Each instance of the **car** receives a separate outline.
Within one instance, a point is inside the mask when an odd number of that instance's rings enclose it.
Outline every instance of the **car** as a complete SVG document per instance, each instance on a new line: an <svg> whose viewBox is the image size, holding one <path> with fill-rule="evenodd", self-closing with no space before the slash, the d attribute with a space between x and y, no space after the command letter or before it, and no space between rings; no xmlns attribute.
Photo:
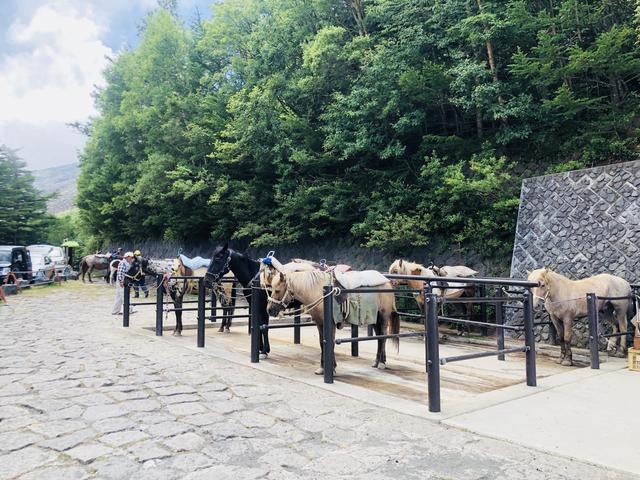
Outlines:
<svg viewBox="0 0 640 480"><path fill-rule="evenodd" d="M32 278L32 266L29 252L24 246L8 245L0 245L0 283L13 283L15 279L22 279L31 282ZM9 276L10 272L14 274Z"/></svg>
<svg viewBox="0 0 640 480"><path fill-rule="evenodd" d="M40 255L46 255L52 262L56 274L64 276L68 275L71 271L71 268L68 264L68 259L62 247L44 244L37 244L35 245L30 245L27 247L33 259L35 254ZM36 269L34 264L34 266L34 272Z"/></svg>

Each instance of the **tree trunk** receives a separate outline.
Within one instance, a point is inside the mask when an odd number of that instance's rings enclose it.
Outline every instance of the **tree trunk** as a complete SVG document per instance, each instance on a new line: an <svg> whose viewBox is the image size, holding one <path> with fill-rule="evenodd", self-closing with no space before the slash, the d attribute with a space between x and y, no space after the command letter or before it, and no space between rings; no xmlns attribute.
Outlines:
<svg viewBox="0 0 640 480"><path fill-rule="evenodd" d="M361 36L367 36L368 32L364 20L365 15L364 12L363 0L348 0L348 5L358 28L359 34Z"/></svg>

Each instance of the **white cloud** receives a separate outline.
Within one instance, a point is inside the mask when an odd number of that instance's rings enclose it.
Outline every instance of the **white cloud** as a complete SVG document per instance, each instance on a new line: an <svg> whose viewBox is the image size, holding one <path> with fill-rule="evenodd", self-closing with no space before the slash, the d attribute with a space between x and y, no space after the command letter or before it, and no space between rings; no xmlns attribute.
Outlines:
<svg viewBox="0 0 640 480"><path fill-rule="evenodd" d="M114 52L100 40L104 29L89 16L84 16L69 3L52 2L38 8L27 22L14 20L7 34L8 41L17 48L14 53L5 55L0 61L0 124L11 122L39 125L54 122L84 121L95 112L91 95L95 85L103 84L102 72L108 63L105 56L114 56Z"/></svg>

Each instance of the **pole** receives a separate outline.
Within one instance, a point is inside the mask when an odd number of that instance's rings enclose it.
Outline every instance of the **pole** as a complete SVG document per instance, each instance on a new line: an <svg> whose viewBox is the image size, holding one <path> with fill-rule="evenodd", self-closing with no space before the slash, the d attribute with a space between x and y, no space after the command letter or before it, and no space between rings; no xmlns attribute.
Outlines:
<svg viewBox="0 0 640 480"><path fill-rule="evenodd" d="M486 303L480 303L480 309L481 321L486 323L488 322L487 313L487 307ZM486 297L486 285L480 285L479 287L480 297ZM488 336L488 327L481 327L481 334L484 336Z"/></svg>
<svg viewBox="0 0 640 480"><path fill-rule="evenodd" d="M358 357L359 353L358 342L352 342L351 345L351 356L354 357ZM351 338L357 338L359 334L359 326L356 324L352 324L351 327Z"/></svg>
<svg viewBox="0 0 640 480"><path fill-rule="evenodd" d="M429 412L441 412L440 385L439 344L437 305L437 296L432 293L427 293L427 289L424 290L425 300L425 315L426 341L427 371Z"/></svg>
<svg viewBox="0 0 640 480"><path fill-rule="evenodd" d="M588 315L589 337L590 359L591 369L599 369L600 367L598 347L599 340L598 329L598 320L597 297L595 293L587 293L587 300Z"/></svg>
<svg viewBox="0 0 640 480"><path fill-rule="evenodd" d="M536 386L536 367L534 325L533 298L530 288L527 288L524 293L524 322L525 344L527 348L525 355L526 355L526 378L528 386Z"/></svg>
<svg viewBox="0 0 640 480"><path fill-rule="evenodd" d="M163 307L164 293L163 276L159 274L156 279L157 284L156 297L156 325L155 332L156 336L163 336Z"/></svg>
<svg viewBox="0 0 640 480"><path fill-rule="evenodd" d="M123 327L129 327L130 321L130 286L125 278L124 292L123 307ZM115 287L118 288L118 286Z"/></svg>
<svg viewBox="0 0 640 480"><path fill-rule="evenodd" d="M504 325L504 310L502 301L498 301L495 305L496 313L495 321L496 325ZM496 328L497 350L504 350L504 328ZM504 294L501 287L496 287L496 298L500 300L503 298ZM505 356L503 352L497 356L497 360L503 361L505 360Z"/></svg>
<svg viewBox="0 0 640 480"><path fill-rule="evenodd" d="M334 357L333 319L333 297L331 293L333 287L329 286L323 286L323 293L324 297L323 302L323 356L324 378L324 383L333 383Z"/></svg>
<svg viewBox="0 0 640 480"><path fill-rule="evenodd" d="M197 347L202 348L205 346L205 312L206 294L204 282L204 278L200 278L198 281L198 311L197 326Z"/></svg>
<svg viewBox="0 0 640 480"><path fill-rule="evenodd" d="M294 330L294 344L300 344L300 337L301 333L299 325L301 321L300 316L299 314L294 316L294 325L295 323Z"/></svg>
<svg viewBox="0 0 640 480"><path fill-rule="evenodd" d="M251 293L250 302L250 311L251 317L249 322L251 339L251 363L259 363L259 352L260 336L261 332L259 326L258 303L258 294L259 290L256 285L255 281L250 284Z"/></svg>

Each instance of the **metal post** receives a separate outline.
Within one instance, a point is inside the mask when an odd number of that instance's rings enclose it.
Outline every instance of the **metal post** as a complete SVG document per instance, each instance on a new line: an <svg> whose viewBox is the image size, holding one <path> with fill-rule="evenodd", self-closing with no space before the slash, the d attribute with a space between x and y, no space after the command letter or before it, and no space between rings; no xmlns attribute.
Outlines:
<svg viewBox="0 0 640 480"><path fill-rule="evenodd" d="M256 282L255 281L250 284L251 291L250 304L250 313L251 315L249 325L251 337L251 363L259 363L259 354L260 334L258 309L258 288L254 286Z"/></svg>
<svg viewBox="0 0 640 480"><path fill-rule="evenodd" d="M432 293L427 293L427 289L424 290L425 300L425 318L426 340L425 344L426 350L426 364L428 387L428 407L430 412L441 412L440 389L440 375L438 319L437 310L437 296Z"/></svg>
<svg viewBox="0 0 640 480"><path fill-rule="evenodd" d="M124 289L123 310L123 327L129 327L130 319L130 285L125 281ZM118 286L115 287L118 288Z"/></svg>
<svg viewBox="0 0 640 480"><path fill-rule="evenodd" d="M504 325L504 305L502 301L495 302L496 313L495 320L496 325ZM504 350L504 328L496 328L497 350ZM501 288L499 286L496 288L496 292L495 296L500 300L505 296ZM498 360L504 361L506 356L502 353L497 356Z"/></svg>
<svg viewBox="0 0 640 480"><path fill-rule="evenodd" d="M333 383L334 357L333 318L333 297L331 293L333 287L329 286L323 286L323 296L324 294L323 305L324 314L323 321L323 355L324 377L324 383Z"/></svg>
<svg viewBox="0 0 640 480"><path fill-rule="evenodd" d="M294 316L294 324L296 324L296 326L294 326L294 344L300 344L300 335L301 333L299 323L300 325L300 316L299 314Z"/></svg>
<svg viewBox="0 0 640 480"><path fill-rule="evenodd" d="M156 299L156 325L155 332L156 336L163 336L163 305L164 295L163 276L159 274L156 279L157 284Z"/></svg>
<svg viewBox="0 0 640 480"><path fill-rule="evenodd" d="M487 306L484 302L480 304L480 309L481 321L486 323L488 322L487 311ZM479 285L479 292L481 297L486 297L486 285ZM488 336L488 327L481 327L481 335Z"/></svg>
<svg viewBox="0 0 640 480"><path fill-rule="evenodd" d="M215 289L213 287L211 291L210 310L210 315L209 320L212 322L216 322L217 318L216 310L217 306L217 297L215 293Z"/></svg>
<svg viewBox="0 0 640 480"><path fill-rule="evenodd" d="M527 348L525 355L526 355L526 380L528 386L536 386L536 361L534 327L533 297L530 288L527 288L524 293L524 303L523 307L524 315L524 322L525 344Z"/></svg>
<svg viewBox="0 0 640 480"><path fill-rule="evenodd" d="M598 347L599 347L598 320L597 297L595 293L588 293L587 296L588 320L589 332L589 337L590 359L591 369L599 369L600 367Z"/></svg>
<svg viewBox="0 0 640 480"><path fill-rule="evenodd" d="M205 346L205 317L206 295L205 289L204 278L200 278L198 281L198 290L197 331L197 347L202 348Z"/></svg>
<svg viewBox="0 0 640 480"><path fill-rule="evenodd" d="M359 353L358 342L352 342L351 345L351 356L354 357L358 357ZM356 324L352 324L351 327L351 338L357 338L359 334L359 326Z"/></svg>
<svg viewBox="0 0 640 480"><path fill-rule="evenodd" d="M374 332L373 325L368 325L367 328L367 336L373 336Z"/></svg>

